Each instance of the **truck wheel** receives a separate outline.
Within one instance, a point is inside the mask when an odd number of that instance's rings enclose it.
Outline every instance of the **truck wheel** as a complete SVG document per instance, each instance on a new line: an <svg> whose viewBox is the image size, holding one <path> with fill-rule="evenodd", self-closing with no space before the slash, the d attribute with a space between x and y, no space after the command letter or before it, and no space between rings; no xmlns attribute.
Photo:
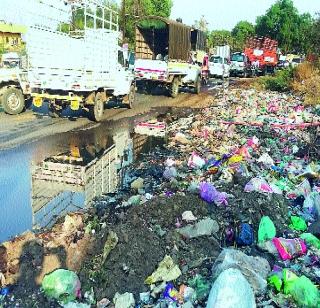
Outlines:
<svg viewBox="0 0 320 308"><path fill-rule="evenodd" d="M201 91L201 78L199 75L195 83L194 92L195 94L199 94Z"/></svg>
<svg viewBox="0 0 320 308"><path fill-rule="evenodd" d="M128 95L128 102L127 104L129 109L132 109L135 101L135 86L133 83L130 87L130 91Z"/></svg>
<svg viewBox="0 0 320 308"><path fill-rule="evenodd" d="M179 79L176 77L175 77L172 82L171 86L170 87L170 96L173 98L177 97L177 96L179 92Z"/></svg>
<svg viewBox="0 0 320 308"><path fill-rule="evenodd" d="M25 106L25 103L24 96L21 90L13 87L8 87L10 88L5 89L1 92L2 94L1 99L1 103L5 112L9 114L14 115L18 114L22 112Z"/></svg>
<svg viewBox="0 0 320 308"><path fill-rule="evenodd" d="M94 105L89 107L89 119L96 122L100 122L102 119L104 111L104 102L101 93L97 93L95 97L95 100Z"/></svg>

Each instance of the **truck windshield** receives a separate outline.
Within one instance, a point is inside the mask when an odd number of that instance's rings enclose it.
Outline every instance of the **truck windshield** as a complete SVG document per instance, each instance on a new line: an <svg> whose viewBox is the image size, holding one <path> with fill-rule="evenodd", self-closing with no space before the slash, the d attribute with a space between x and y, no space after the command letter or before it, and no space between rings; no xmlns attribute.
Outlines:
<svg viewBox="0 0 320 308"><path fill-rule="evenodd" d="M240 54L236 54L232 55L231 61L239 62L243 62L244 60L244 56Z"/></svg>
<svg viewBox="0 0 320 308"><path fill-rule="evenodd" d="M210 58L210 62L215 63L222 63L222 58L220 57L214 56Z"/></svg>

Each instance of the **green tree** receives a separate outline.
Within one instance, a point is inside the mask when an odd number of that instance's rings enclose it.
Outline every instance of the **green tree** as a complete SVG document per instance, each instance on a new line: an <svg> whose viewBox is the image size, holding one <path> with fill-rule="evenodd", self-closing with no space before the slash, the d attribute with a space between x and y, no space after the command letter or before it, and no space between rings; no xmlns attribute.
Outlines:
<svg viewBox="0 0 320 308"><path fill-rule="evenodd" d="M172 0L122 0L121 9L121 17L120 22L121 28L125 35L126 40L132 45L134 44L135 32L135 23L139 17L154 15L167 18L170 16L173 3Z"/></svg>
<svg viewBox="0 0 320 308"><path fill-rule="evenodd" d="M251 37L255 35L255 30L254 25L247 21L239 21L233 29L231 33L234 41L233 46L234 49L238 50L242 50L244 47L247 38Z"/></svg>
<svg viewBox="0 0 320 308"><path fill-rule="evenodd" d="M310 14L305 14L299 15L299 11L295 8L292 0L279 0L267 10L266 14L258 17L256 21L256 33L259 35L268 36L278 41L280 48L282 48L284 52L305 52L308 47L306 36L312 25L312 20Z"/></svg>
<svg viewBox="0 0 320 308"><path fill-rule="evenodd" d="M226 30L214 30L209 34L208 39L208 43L209 47L220 46L218 45L223 45L227 44L232 46L233 44L233 39L230 31Z"/></svg>
<svg viewBox="0 0 320 308"><path fill-rule="evenodd" d="M320 53L320 12L319 12L316 19L313 24L311 29L311 33L310 36L311 40L310 44L311 52L317 55L319 55Z"/></svg>

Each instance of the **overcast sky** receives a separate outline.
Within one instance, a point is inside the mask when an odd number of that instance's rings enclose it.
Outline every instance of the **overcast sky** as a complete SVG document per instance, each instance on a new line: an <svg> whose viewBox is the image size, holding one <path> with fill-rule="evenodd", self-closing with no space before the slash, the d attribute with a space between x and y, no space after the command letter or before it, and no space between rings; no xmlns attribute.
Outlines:
<svg viewBox="0 0 320 308"><path fill-rule="evenodd" d="M184 23L191 25L202 16L203 14L209 23L209 29L224 29L231 30L239 20L247 20L255 24L256 17L265 13L270 6L276 2L276 0L198 0L173 0L173 5L171 17L173 19L180 17L182 18ZM309 12L312 16L316 12L320 12L320 0L294 0L294 4L298 9L300 13Z"/></svg>
<svg viewBox="0 0 320 308"><path fill-rule="evenodd" d="M203 15L209 23L209 29L224 29L231 30L239 20L247 20L254 23L257 16L264 14L266 11L276 0L194 0L173 0L174 4L172 10L171 18L174 19L181 17L184 23L191 25ZM34 22L34 14L26 13L32 11L39 13L43 10L38 8L34 10L32 3L38 2L34 0L0 0L0 20L2 19L14 22L24 23L29 14L28 22ZM300 13L308 12L313 15L320 10L320 0L294 0L294 4L298 9ZM61 4L61 0L41 0L51 3L57 2ZM119 3L122 0L114 0Z"/></svg>

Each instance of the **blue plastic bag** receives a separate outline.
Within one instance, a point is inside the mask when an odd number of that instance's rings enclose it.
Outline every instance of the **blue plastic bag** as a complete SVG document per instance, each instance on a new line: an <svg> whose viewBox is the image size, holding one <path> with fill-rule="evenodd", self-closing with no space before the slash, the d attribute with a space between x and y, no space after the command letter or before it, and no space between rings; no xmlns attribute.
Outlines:
<svg viewBox="0 0 320 308"><path fill-rule="evenodd" d="M240 227L240 231L236 240L237 244L240 245L244 246L247 245L252 245L254 241L253 229L252 228L248 223L242 223Z"/></svg>

